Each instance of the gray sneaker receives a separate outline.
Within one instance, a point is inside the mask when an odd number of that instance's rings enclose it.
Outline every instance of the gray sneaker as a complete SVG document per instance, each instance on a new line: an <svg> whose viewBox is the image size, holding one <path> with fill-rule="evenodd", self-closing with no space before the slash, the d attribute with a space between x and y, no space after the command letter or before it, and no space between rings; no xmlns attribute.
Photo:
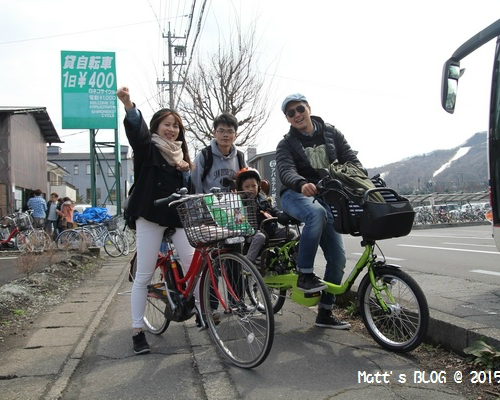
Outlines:
<svg viewBox="0 0 500 400"><path fill-rule="evenodd" d="M331 310L329 310L322 308L318 308L318 315L316 319L315 326L320 327L333 329L340 330L346 330L351 328L351 325L349 323L338 320L333 314Z"/></svg>

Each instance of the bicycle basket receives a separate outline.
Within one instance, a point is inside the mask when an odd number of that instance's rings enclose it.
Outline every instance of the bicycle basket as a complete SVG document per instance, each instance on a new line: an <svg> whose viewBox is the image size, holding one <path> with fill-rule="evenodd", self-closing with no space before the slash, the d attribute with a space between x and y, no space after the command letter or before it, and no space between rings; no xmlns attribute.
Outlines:
<svg viewBox="0 0 500 400"><path fill-rule="evenodd" d="M111 218L103 221L104 225L107 229L109 231L117 230L117 221L115 218Z"/></svg>
<svg viewBox="0 0 500 400"><path fill-rule="evenodd" d="M405 236L409 234L412 228L415 213L409 201L405 198L399 197L399 201L387 202L385 203L365 202L363 212L360 218L360 232L363 238L369 240L379 240Z"/></svg>
<svg viewBox="0 0 500 400"><path fill-rule="evenodd" d="M14 220L15 225L17 226L20 231L23 231L29 229L30 224L30 220L28 215L26 214L17 214Z"/></svg>
<svg viewBox="0 0 500 400"><path fill-rule="evenodd" d="M405 198L397 194L394 190L384 187L380 181L372 177L372 181L376 187L374 191L382 195L384 202L379 202L368 200L363 200L361 196L355 195L344 188L341 190L329 192L324 198L327 203L332 206L332 212L334 216L334 227L336 231L362 237L367 240L381 240L408 235L412 228L415 213L409 201Z"/></svg>
<svg viewBox="0 0 500 400"><path fill-rule="evenodd" d="M248 197L246 193L241 192L239 193L233 192L231 193L221 193L192 197L177 206L177 210L189 241L193 247L201 247L228 239L234 237L241 237L252 236L257 228L256 209L255 200Z"/></svg>

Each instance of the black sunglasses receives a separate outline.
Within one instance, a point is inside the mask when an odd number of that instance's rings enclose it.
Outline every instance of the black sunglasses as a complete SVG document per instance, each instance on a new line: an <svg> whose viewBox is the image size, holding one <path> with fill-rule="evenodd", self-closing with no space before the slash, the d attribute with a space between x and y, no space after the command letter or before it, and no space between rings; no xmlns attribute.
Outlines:
<svg viewBox="0 0 500 400"><path fill-rule="evenodd" d="M289 109L286 113L286 114L289 118L293 118L296 112L301 113L305 112L306 108L304 107L306 106L300 105L293 109Z"/></svg>

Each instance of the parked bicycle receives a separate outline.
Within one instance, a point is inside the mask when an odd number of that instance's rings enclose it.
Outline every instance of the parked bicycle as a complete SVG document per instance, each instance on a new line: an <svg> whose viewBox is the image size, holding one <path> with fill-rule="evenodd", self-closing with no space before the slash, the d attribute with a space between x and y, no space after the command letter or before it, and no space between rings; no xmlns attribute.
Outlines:
<svg viewBox="0 0 500 400"><path fill-rule="evenodd" d="M177 208L189 242L196 249L191 264L186 270L180 266L170 239L169 229L164 237L165 253L160 253L153 279L148 288L148 299L145 316L146 327L152 334L161 334L167 329L171 321L182 322L197 314L199 325L209 330L211 337L222 354L235 365L242 368L252 368L261 364L267 357L272 347L274 335L274 317L269 293L256 267L230 245L244 242L245 237L253 235L256 226L255 203L249 199L241 198L238 193L216 193L205 195L186 195L187 189L168 198L155 201L158 205L170 203ZM199 305L194 299L199 282ZM135 263L131 275L135 276Z"/></svg>
<svg viewBox="0 0 500 400"><path fill-rule="evenodd" d="M337 180L327 177L318 183L319 196L335 208L337 215L335 225L336 231L362 237L361 245L364 251L349 276L339 285L328 282L326 291L337 296L348 292L362 271L367 271L357 289L357 305L366 328L374 340L380 345L392 351L403 352L411 351L420 345L427 332L429 320L429 311L425 295L414 279L402 270L400 266L388 264L383 254L380 261L375 253L376 248L381 249L375 241L408 235L413 224L414 212L409 202L391 189L383 187L367 190L362 198L353 194ZM300 243L300 239L273 244L261 256L261 271L264 276L264 281L270 290L274 312L278 312L282 307L289 291L291 300L308 307L318 304L320 293L307 294L297 289L296 251ZM370 202L369 197L373 192L380 192L386 199L385 203ZM358 213L352 213L352 208L357 205ZM282 218L281 223L291 222Z"/></svg>
<svg viewBox="0 0 500 400"><path fill-rule="evenodd" d="M3 249L17 249L22 252L27 251L42 251L50 246L50 236L42 229L34 229L30 215L27 213L16 210L13 214L4 217L1 222L0 239L0 247Z"/></svg>
<svg viewBox="0 0 500 400"><path fill-rule="evenodd" d="M112 220L110 222L104 223L90 223L78 225L77 228L65 230L58 235L56 241L58 248L66 251L73 250L84 251L91 247L103 247L106 253L112 257L118 257L128 250L128 243L120 231L118 230L116 221Z"/></svg>

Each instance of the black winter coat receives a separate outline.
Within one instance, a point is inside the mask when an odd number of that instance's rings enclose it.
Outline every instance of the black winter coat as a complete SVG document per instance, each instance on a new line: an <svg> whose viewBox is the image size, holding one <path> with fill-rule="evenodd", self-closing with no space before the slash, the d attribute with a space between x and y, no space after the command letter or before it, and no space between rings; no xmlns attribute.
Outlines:
<svg viewBox="0 0 500 400"><path fill-rule="evenodd" d="M134 130L125 117L124 124L128 140L133 150L134 180L134 188L127 205L127 215L135 217L142 217L151 222L155 222L162 226L177 227L182 227L176 208L165 206L155 207L154 200L167 197L178 189L184 186L182 173L173 166L169 165L151 140L152 136L141 114L141 126L138 131Z"/></svg>
<svg viewBox="0 0 500 400"><path fill-rule="evenodd" d="M316 184L320 179L318 171L311 166L300 140L302 134L292 126L290 130L278 144L276 152L276 160L278 172L282 185L280 194L289 189L300 192L303 185L308 182ZM320 117L312 116L311 118L317 123L319 131L324 137L326 150L331 164L336 160L341 164L350 161L363 168L356 155L347 142L343 134L333 126L325 123Z"/></svg>
<svg viewBox="0 0 500 400"><path fill-rule="evenodd" d="M259 227L262 222L268 218L261 212L265 212L269 214L273 217L277 217L281 211L276 207L271 205L270 201L261 193L258 194L255 200L257 207L257 222ZM277 222L272 222L264 224L264 229L269 237L273 237L276 231L277 226Z"/></svg>

